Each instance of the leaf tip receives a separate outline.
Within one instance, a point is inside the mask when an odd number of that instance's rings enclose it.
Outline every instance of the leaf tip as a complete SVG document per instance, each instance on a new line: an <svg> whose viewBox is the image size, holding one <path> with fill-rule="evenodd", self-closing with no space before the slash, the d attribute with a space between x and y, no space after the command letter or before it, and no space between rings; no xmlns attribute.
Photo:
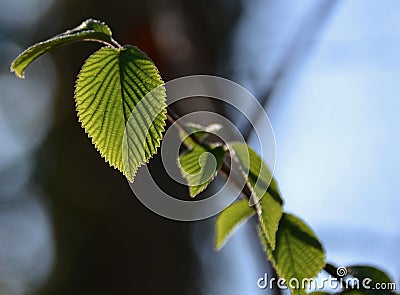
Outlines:
<svg viewBox="0 0 400 295"><path fill-rule="evenodd" d="M215 251L219 251L224 247L225 243L220 242L216 241L214 247Z"/></svg>
<svg viewBox="0 0 400 295"><path fill-rule="evenodd" d="M131 185L134 181L134 175L132 176L133 175L129 175L124 172L123 173L123 174Z"/></svg>
<svg viewBox="0 0 400 295"><path fill-rule="evenodd" d="M194 186L189 186L189 195L191 198L195 198L200 192L200 191L195 190Z"/></svg>
<svg viewBox="0 0 400 295"><path fill-rule="evenodd" d="M15 73L16 77L21 78L19 79L23 79L25 78L25 74L24 71L20 71L17 69L15 64L17 59L19 58L17 57L12 63L10 67L10 71L11 73Z"/></svg>

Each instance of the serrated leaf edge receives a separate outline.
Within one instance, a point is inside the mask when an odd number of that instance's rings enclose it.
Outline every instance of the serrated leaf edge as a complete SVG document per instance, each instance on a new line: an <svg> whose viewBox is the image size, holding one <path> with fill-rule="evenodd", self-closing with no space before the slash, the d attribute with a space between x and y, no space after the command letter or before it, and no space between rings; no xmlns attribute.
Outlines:
<svg viewBox="0 0 400 295"><path fill-rule="evenodd" d="M118 170L127 178L129 182L133 182L139 168L149 163L149 162L157 153L157 151L161 144L162 139L162 135L165 130L166 122L166 116L167 112L166 107L167 107L166 100L166 95L164 90L163 101L165 108L159 113L164 115L163 125L160 125L161 129L158 133L160 138L156 140L154 145L156 152L152 154L148 159L145 158L143 163L138 165L132 176L132 177L127 174L126 173L122 162L122 167L118 167L117 165L111 163L111 161L98 147L93 138L83 125L84 124L80 118L78 109L78 105L76 99L76 95L77 85L79 78L79 73L74 86L74 95L75 107L77 115L78 121L87 136L91 141L95 148L99 153L100 155L109 166ZM96 53L107 47L118 51L118 55L123 48L125 47L117 48L109 46L104 46L99 49L91 54L84 62L82 66L83 67L91 56ZM154 65L159 81L160 80L161 84L153 89L153 90L161 86L166 84L162 79L160 74L158 68ZM154 63L145 53L135 46L131 46L138 50L145 55L145 57ZM146 94L147 96L151 91ZM121 153L122 155L122 148ZM126 121L125 124L126 127Z"/></svg>

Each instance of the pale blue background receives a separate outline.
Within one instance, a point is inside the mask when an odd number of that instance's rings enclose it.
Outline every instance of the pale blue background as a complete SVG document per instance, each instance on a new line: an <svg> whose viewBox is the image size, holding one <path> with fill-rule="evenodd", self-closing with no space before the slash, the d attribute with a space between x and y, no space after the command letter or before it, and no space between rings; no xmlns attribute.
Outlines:
<svg viewBox="0 0 400 295"><path fill-rule="evenodd" d="M300 36L307 48L282 78L267 108L275 132L277 145L276 174L282 193L286 201L286 210L303 218L314 229L325 245L328 259L338 265L361 264L375 265L386 271L400 285L400 265L398 251L400 243L399 215L400 119L400 1L379 1L351 0L338 2L316 34ZM310 10L323 1L261 1L253 0L246 2L248 8L237 31L236 48L232 57L237 61L236 79L256 95L262 94L263 86L268 83L280 57ZM237 270L218 285L209 284L210 294L221 294L227 290L236 294L265 294L256 287L257 278L263 276L264 269L259 265L258 256L251 253L252 243L245 240L255 225L251 224L240 229L224 253L229 266ZM254 137L252 143L256 146Z"/></svg>

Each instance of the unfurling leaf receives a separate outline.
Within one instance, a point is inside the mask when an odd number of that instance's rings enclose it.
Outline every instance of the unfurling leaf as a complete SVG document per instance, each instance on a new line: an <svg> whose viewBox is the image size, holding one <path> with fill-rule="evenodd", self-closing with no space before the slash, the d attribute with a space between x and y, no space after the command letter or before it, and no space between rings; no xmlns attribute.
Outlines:
<svg viewBox="0 0 400 295"><path fill-rule="evenodd" d="M186 123L186 126L193 135L194 136L200 141L204 139L209 135L217 132L222 129L222 125L216 123L208 125L209 126L203 126L199 124L198 124L190 122Z"/></svg>
<svg viewBox="0 0 400 295"><path fill-rule="evenodd" d="M236 228L243 223L252 216L255 212L254 208L250 207L247 199L243 199L233 203L221 212L218 216L216 220L216 233L215 248L218 250L222 248Z"/></svg>
<svg viewBox="0 0 400 295"><path fill-rule="evenodd" d="M187 148L193 148L197 143L191 138L194 137L199 142L203 141L206 138L211 134L215 134L217 132L222 129L222 125L216 123L208 125L209 126L203 126L199 124L189 122L185 124L187 131L188 132L181 130L179 131L179 135L181 139L184 143Z"/></svg>
<svg viewBox="0 0 400 295"><path fill-rule="evenodd" d="M215 177L218 171L222 166L225 153L222 146L213 147L206 145L202 145L196 144L192 149L185 152L179 156L179 164L183 177L188 181L190 197L194 197L207 188L207 187Z"/></svg>
<svg viewBox="0 0 400 295"><path fill-rule="evenodd" d="M275 238L278 225L282 215L283 210L282 208L283 202L280 196L277 184L268 168L257 154L248 145L240 143L233 143L229 145L234 150L234 157L238 162L241 169L251 190L253 195L252 197L255 201L252 205L256 203L257 210L261 226L268 242L273 250L275 247Z"/></svg>
<svg viewBox="0 0 400 295"><path fill-rule="evenodd" d="M112 33L108 26L101 22L96 20L89 19L85 21L77 27L71 30L65 32L47 40L36 44L28 48L15 59L11 65L11 71L16 73L17 77L24 78L24 70L36 59L50 50L72 42L81 41L94 41L109 44L113 43L112 37Z"/></svg>

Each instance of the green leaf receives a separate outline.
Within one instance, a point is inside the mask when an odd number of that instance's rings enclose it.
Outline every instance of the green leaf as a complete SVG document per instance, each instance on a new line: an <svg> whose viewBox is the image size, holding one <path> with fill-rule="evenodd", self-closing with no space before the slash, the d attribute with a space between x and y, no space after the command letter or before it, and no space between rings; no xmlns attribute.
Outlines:
<svg viewBox="0 0 400 295"><path fill-rule="evenodd" d="M255 202L250 202L250 206L256 203L258 215L263 232L266 236L268 242L273 250L275 247L275 241L276 233L283 211L282 207L283 203L277 184L268 168L259 156L248 145L240 143L233 143L229 145L234 150L234 157L238 162L241 170L246 178L253 195L252 198Z"/></svg>
<svg viewBox="0 0 400 295"><path fill-rule="evenodd" d="M371 266L361 265L352 265L346 267L349 275L351 275L361 280L365 279L366 278L370 278L375 282L393 282L387 274L383 271L377 268Z"/></svg>
<svg viewBox="0 0 400 295"><path fill-rule="evenodd" d="M247 199L243 199L235 202L225 209L219 214L216 220L216 241L215 248L218 250L222 248L236 228L243 223L252 216L255 212L254 208L250 207Z"/></svg>
<svg viewBox="0 0 400 295"><path fill-rule="evenodd" d="M120 170L127 178L132 182L139 166L147 162L156 152L162 138L166 117L165 90L157 69L151 60L141 51L135 47L129 46L118 48L104 47L93 54L86 60L78 76L75 93L76 104L79 120L95 146L110 165Z"/></svg>
<svg viewBox="0 0 400 295"><path fill-rule="evenodd" d="M206 145L201 145L197 144L190 150L185 152L179 156L179 164L183 177L188 181L190 197L194 197L207 188L207 187L215 177L218 171L222 166L225 153L222 146L213 147Z"/></svg>
<svg viewBox="0 0 400 295"><path fill-rule="evenodd" d="M327 292L317 291L315 292L309 293L309 295L329 295L331 294Z"/></svg>
<svg viewBox="0 0 400 295"><path fill-rule="evenodd" d="M273 264L279 277L285 279L289 288L291 289L293 295L302 294L306 294L303 284L303 280L316 277L323 268L325 264L325 255L321 244L311 229L300 219L290 214L284 213L280 222L276 238L276 247L273 251L262 232L262 228L260 231L260 239L267 253L269 259ZM294 282L291 284L291 279ZM298 287L296 284L298 281Z"/></svg>
<svg viewBox="0 0 400 295"><path fill-rule="evenodd" d="M390 288L386 288L386 290L376 288L376 284L379 288L382 283L394 283L391 279L386 273L379 269L374 267L361 265L353 265L347 267L348 274L359 280L360 284L360 288L365 291L363 294L375 295L379 295L392 294L394 290L390 290ZM363 282L369 286L369 289L365 289L363 286Z"/></svg>
<svg viewBox="0 0 400 295"><path fill-rule="evenodd" d="M81 41L94 41L109 44L115 43L111 36L112 34L110 29L102 22L90 19L85 21L79 26L71 30L65 32L45 41L39 43L30 47L17 57L12 63L10 68L12 72L15 72L18 77L23 78L24 76L24 70L36 59L50 50L72 42Z"/></svg>

